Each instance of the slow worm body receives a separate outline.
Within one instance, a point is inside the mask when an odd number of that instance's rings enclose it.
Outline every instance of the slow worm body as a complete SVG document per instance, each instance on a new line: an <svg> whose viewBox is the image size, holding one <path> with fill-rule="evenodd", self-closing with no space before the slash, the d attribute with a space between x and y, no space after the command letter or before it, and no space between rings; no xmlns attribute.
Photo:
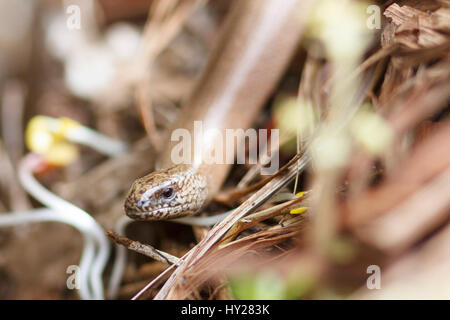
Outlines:
<svg viewBox="0 0 450 320"><path fill-rule="evenodd" d="M174 164L172 150L178 141L170 141L160 160L161 169L136 180L131 187L125 203L125 212L131 218L141 220L155 220L176 218L197 213L220 188L230 168L229 164L209 162L204 159L204 154L210 154L218 145L226 147L222 135L204 133L211 132L225 132L225 129L246 129L250 127L269 96L279 81L284 71L296 50L303 30L304 22L300 21L300 13L304 0L247 0L235 2L225 21L218 44L212 53L207 65L190 97L182 107L181 114L173 129L184 128L194 135L194 121L201 121L203 133L202 137L195 137L195 143L201 144L202 152L198 154L191 148L192 155L190 163ZM224 154L232 150L223 149Z"/></svg>

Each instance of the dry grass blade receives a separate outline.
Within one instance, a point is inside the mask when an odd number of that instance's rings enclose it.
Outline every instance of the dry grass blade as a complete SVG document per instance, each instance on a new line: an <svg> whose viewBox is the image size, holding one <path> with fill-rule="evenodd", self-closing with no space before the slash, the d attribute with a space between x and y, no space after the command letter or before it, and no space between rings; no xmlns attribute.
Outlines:
<svg viewBox="0 0 450 320"><path fill-rule="evenodd" d="M299 203L304 201L309 194L304 194L306 195L299 198L272 207L255 213L247 216L235 223L231 229L225 234L223 238L220 242L221 245L230 241L238 234L244 230L253 226L260 222L275 216L283 214L288 213L289 209L296 207Z"/></svg>
<svg viewBox="0 0 450 320"><path fill-rule="evenodd" d="M269 229L254 233L248 236L232 242L217 250L210 251L203 256L201 260L190 270L184 273L183 277L185 285L177 287L176 294L169 298L181 299L185 299L197 288L201 287L201 285L217 277L223 276L227 269L245 256L245 260L250 263L252 256L256 258L255 262L262 261L269 264L272 259L277 259L277 256L284 256L287 252L282 252L277 255L270 255L264 254L263 249L269 249L282 242L291 239L303 230L298 226L298 222L289 226ZM262 257L267 255L266 259L261 260Z"/></svg>

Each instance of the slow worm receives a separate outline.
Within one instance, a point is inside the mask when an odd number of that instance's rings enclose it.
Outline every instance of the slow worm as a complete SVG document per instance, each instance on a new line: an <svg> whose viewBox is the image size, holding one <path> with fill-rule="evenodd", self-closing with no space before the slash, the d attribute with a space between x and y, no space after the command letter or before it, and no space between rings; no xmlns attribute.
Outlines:
<svg viewBox="0 0 450 320"><path fill-rule="evenodd" d="M260 110L279 81L297 48L304 26L300 13L305 0L242 0L234 2L224 24L220 37L196 86L189 98L182 107L181 115L172 129L185 128L194 136L194 121L201 121L204 133L211 129L223 132L227 129L241 129L245 130L251 126ZM124 207L126 213L130 218L140 220L153 220L170 219L195 214L207 203L222 185L230 168L230 164L205 162L204 156L220 145L224 145L223 135L210 135L204 134L197 143L202 145L202 154L193 154L192 163L174 164L171 157L172 149L178 141L170 141L159 160L161 169L136 180L129 191ZM223 150L225 154L232 150Z"/></svg>

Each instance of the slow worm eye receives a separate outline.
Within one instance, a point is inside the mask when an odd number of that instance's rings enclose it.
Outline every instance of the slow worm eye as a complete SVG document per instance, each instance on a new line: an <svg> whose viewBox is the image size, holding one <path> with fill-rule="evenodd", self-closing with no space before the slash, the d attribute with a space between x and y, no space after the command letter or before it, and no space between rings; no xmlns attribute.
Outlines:
<svg viewBox="0 0 450 320"><path fill-rule="evenodd" d="M174 189L171 187L166 187L168 188L164 188L164 190L162 192L162 196L166 199L172 199L174 195Z"/></svg>

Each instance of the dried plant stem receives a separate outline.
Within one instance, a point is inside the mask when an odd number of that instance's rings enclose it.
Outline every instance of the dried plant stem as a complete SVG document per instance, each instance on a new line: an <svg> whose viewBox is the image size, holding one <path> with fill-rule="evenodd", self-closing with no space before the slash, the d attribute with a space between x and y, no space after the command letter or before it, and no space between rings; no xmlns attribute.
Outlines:
<svg viewBox="0 0 450 320"><path fill-rule="evenodd" d="M126 237L122 236L108 230L107 235L117 243L122 245L131 250L156 260L162 262L169 264L178 264L179 258L162 251L156 249L149 245L143 244L137 241L129 239Z"/></svg>

